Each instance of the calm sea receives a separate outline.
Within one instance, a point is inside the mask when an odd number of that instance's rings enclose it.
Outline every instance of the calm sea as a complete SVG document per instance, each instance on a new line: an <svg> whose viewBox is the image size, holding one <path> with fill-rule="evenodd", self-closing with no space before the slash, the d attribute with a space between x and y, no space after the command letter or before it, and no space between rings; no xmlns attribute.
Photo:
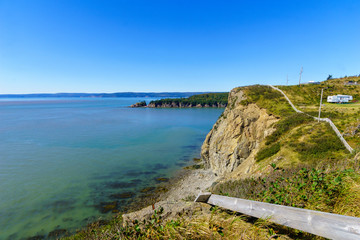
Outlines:
<svg viewBox="0 0 360 240"><path fill-rule="evenodd" d="M20 239L38 235L45 236L50 232L57 229L66 229L72 231L100 218L108 218L112 213L105 213L100 206L106 202L121 201L115 197L123 192L132 192L138 194L141 189L155 185L157 177L171 177L183 164L189 164L194 157L198 157L202 141L224 109L164 109L128 108L127 106L144 99L135 98L55 99L0 99L0 239ZM122 204L128 203L123 199Z"/></svg>

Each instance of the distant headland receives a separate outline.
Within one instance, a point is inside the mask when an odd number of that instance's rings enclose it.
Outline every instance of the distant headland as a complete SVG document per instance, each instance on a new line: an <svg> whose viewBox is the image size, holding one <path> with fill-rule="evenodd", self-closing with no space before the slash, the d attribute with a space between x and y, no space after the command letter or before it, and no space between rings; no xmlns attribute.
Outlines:
<svg viewBox="0 0 360 240"><path fill-rule="evenodd" d="M0 98L66 98L70 97L75 98L79 97L80 98L107 98L130 97L154 98L184 98L189 97L195 95L208 93L210 92L118 92L114 93L45 93L23 94L0 94Z"/></svg>
<svg viewBox="0 0 360 240"><path fill-rule="evenodd" d="M158 100L152 101L148 104L144 101L136 103L129 107L135 108L139 107L160 108L194 108L192 107L200 108L204 108L202 107L209 108L207 107L225 108L228 103L228 93L208 93L204 94L198 94L191 96L187 98L166 98Z"/></svg>

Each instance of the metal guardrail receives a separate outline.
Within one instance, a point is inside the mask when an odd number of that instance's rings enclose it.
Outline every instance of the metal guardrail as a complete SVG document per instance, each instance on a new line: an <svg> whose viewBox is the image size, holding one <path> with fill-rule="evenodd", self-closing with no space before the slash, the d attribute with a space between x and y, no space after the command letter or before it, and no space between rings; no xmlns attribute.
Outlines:
<svg viewBox="0 0 360 240"><path fill-rule="evenodd" d="M330 239L341 240L360 240L360 218L322 212L279 205L230 197L222 196L209 193L200 193L194 202L202 202L217 206L257 218L267 219L272 222L303 231Z"/></svg>
<svg viewBox="0 0 360 240"><path fill-rule="evenodd" d="M315 119L316 120L328 122L336 134L343 144L347 149L350 153L353 152L353 148L349 145L343 137L342 135L333 122L328 118L320 118L312 116L308 114L307 115ZM267 85L274 89L280 92L286 99L294 110L299 113L303 113L303 112L297 109L290 100L284 92L280 89L271 85Z"/></svg>

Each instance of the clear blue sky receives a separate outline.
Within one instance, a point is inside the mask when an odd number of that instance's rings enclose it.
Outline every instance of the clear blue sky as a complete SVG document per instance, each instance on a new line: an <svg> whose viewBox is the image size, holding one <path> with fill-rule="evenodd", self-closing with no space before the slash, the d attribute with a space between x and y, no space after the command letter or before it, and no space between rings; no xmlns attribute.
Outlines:
<svg viewBox="0 0 360 240"><path fill-rule="evenodd" d="M291 84L297 84L301 65L304 69L302 81L323 80L330 74L335 77L360 74L360 0L311 0L257 1L253 0L221 1L169 0L165 1L149 0L140 1L136 0L99 1L85 0L0 0L0 94L10 93L73 92L172 91L228 91L237 86L252 84L285 84L287 73Z"/></svg>

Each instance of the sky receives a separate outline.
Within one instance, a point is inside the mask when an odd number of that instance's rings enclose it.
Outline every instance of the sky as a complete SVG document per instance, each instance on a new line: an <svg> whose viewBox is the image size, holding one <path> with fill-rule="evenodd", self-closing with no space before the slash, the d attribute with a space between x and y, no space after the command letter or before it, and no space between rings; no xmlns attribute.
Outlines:
<svg viewBox="0 0 360 240"><path fill-rule="evenodd" d="M0 94L76 92L100 93L105 92L123 92L228 91L235 87L253 84L286 84L287 75L290 84L298 84L300 68L303 67L302 82L325 80L329 74L338 77L360 74L360 0L283 0L239 0L235 1L189 0L118 0L114 1L110 0L0 0Z"/></svg>

